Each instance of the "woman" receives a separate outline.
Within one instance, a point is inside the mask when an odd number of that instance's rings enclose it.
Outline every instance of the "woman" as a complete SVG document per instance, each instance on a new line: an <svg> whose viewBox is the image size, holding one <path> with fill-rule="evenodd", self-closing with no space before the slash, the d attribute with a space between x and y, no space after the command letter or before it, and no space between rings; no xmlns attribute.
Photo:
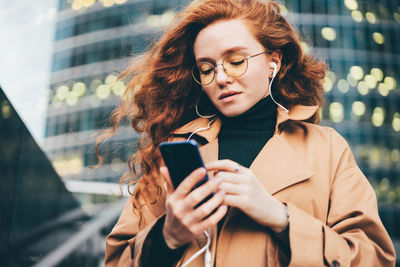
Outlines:
<svg viewBox="0 0 400 267"><path fill-rule="evenodd" d="M367 180L358 168L346 142L340 135L330 128L318 126L318 106L322 105L322 83L327 65L303 53L298 34L281 15L277 3L249 0L196 0L182 12L152 49L126 72L125 76L132 75L123 102L114 115L114 129L125 116L129 118L135 130L144 134L134 159L131 163L132 172L122 178L136 184L134 191L106 243L106 266L180 266L192 261L190 266L204 266L204 256L209 266L394 266L395 254L391 241L378 216L375 194ZM177 188L173 188L167 168L163 166L158 147L161 141L195 139L201 146L200 151L207 167L195 170ZM199 188L192 189L208 172L211 179ZM140 179L135 180L135 162L140 163ZM201 248L209 248L209 252L192 259ZM213 192L214 196L202 205L196 205Z"/></svg>

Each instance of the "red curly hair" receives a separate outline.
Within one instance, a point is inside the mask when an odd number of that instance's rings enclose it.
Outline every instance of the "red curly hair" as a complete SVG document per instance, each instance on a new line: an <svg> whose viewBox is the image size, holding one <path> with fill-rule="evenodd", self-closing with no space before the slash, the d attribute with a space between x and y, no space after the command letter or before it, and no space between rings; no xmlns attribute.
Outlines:
<svg viewBox="0 0 400 267"><path fill-rule="evenodd" d="M279 5L271 1L253 0L198 0L193 2L176 17L160 39L151 48L146 54L136 58L129 68L120 77L130 79L119 106L113 113L111 117L112 128L108 132L99 137L96 143L96 149L102 140L115 134L117 128L124 118L128 118L133 129L142 134L136 154L132 155L128 162L130 170L121 178L121 182L136 183L134 194L136 203L149 203L163 197L162 190L163 181L160 177L159 170L162 161L158 147L160 143L171 138L172 132L180 126L193 119L194 107L199 100L202 88L192 80L191 70L195 63L193 44L198 33L207 26L220 20L241 19L246 22L250 30L267 51L280 50L282 54L281 68L273 86L274 93L283 105L288 108L298 104L305 105L317 105L322 106L322 83L326 70L326 64L318 61L313 57L304 53L301 46L301 37L281 14ZM318 112L309 121L313 123L318 123ZM101 165L102 158L98 154Z"/></svg>

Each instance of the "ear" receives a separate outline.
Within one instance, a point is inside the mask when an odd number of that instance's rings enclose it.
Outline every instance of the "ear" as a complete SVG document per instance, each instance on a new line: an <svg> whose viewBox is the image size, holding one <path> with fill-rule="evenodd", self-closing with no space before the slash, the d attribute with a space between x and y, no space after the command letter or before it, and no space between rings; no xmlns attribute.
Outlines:
<svg viewBox="0 0 400 267"><path fill-rule="evenodd" d="M281 66L282 55L281 50L278 49L278 50L271 51L268 56L268 58L269 62L273 62L275 63L277 67L276 68L276 75L278 74ZM269 73L269 76L271 79L274 71L274 69L272 66Z"/></svg>

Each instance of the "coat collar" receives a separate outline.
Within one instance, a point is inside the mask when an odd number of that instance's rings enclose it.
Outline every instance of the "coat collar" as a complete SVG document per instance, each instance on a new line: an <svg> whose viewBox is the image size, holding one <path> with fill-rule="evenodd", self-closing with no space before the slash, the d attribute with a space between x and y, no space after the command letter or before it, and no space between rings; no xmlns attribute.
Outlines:
<svg viewBox="0 0 400 267"><path fill-rule="evenodd" d="M272 194L274 194L287 187L307 179L314 174L306 165L287 141L285 135L279 133L276 130L274 135L264 146L251 165L250 168L267 190ZM217 137L221 126L221 122L218 118L207 130L200 131L196 134L205 138L209 142L200 148L203 160L207 163L218 159L218 141ZM288 120L293 120L300 121L309 119L318 110L318 106L295 106L287 113L278 106L277 127L282 123ZM208 127L209 119L199 118L191 122L176 130L174 134L189 134L200 128Z"/></svg>
<svg viewBox="0 0 400 267"><path fill-rule="evenodd" d="M309 106L297 105L290 109L289 113L285 112L282 108L278 107L277 123L276 126L277 127L282 123L289 120L301 121L306 120L313 116L318 109L318 106ZM208 122L209 124L209 119L201 118L197 118L174 131L174 134L182 135L183 134L189 134L201 128L207 128ZM209 142L211 142L217 138L219 131L221 127L221 121L218 117L215 122L210 125L209 129L200 131L195 134L204 138Z"/></svg>
<svg viewBox="0 0 400 267"><path fill-rule="evenodd" d="M277 126L278 126L282 123L289 120L299 121L303 121L308 119L312 117L317 111L318 110L318 106L312 106L296 105L290 109L288 113L285 111L280 107L278 107Z"/></svg>

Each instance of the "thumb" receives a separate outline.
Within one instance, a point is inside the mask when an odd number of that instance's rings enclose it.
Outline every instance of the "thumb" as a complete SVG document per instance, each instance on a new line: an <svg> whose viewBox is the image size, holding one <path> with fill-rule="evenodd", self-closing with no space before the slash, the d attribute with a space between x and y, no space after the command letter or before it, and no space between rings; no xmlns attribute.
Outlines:
<svg viewBox="0 0 400 267"><path fill-rule="evenodd" d="M169 172L167 167L160 167L160 172L164 179L167 185L167 189L166 187L167 193L168 195L173 193L175 191L170 177Z"/></svg>

